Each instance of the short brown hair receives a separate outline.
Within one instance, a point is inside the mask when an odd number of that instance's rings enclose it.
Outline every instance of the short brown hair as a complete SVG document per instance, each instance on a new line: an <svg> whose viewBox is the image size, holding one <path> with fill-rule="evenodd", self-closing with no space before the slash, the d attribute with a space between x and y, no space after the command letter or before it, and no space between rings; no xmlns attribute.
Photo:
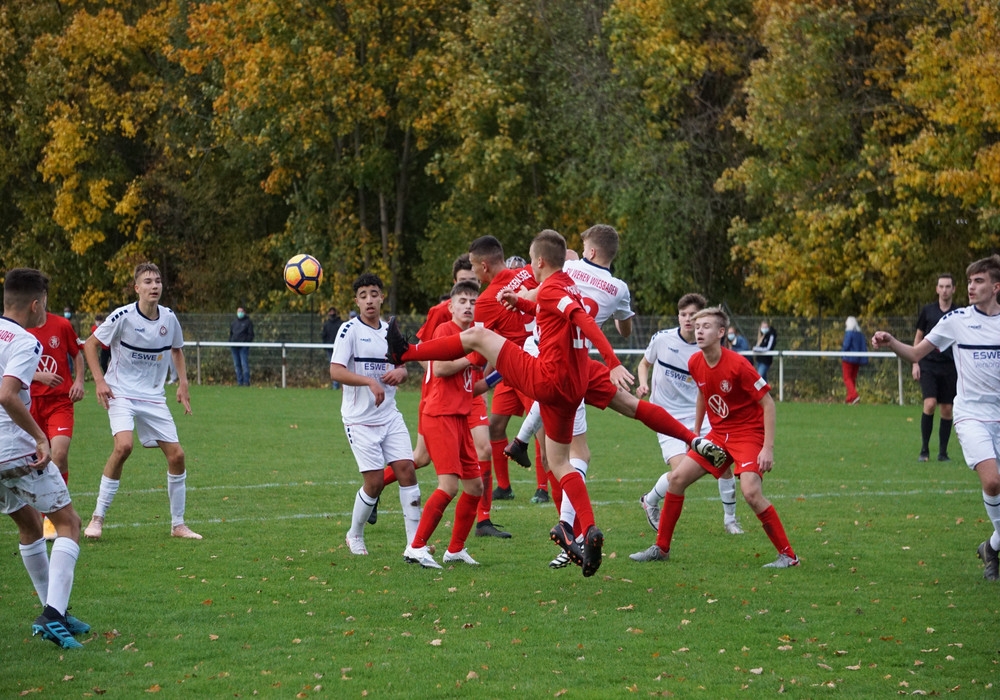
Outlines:
<svg viewBox="0 0 1000 700"><path fill-rule="evenodd" d="M48 291L49 281L48 277L36 269L26 268L14 268L7 271L4 277L3 293L4 297L4 305L14 309L22 309L30 306L31 302L41 298Z"/></svg>
<svg viewBox="0 0 1000 700"><path fill-rule="evenodd" d="M707 306L707 301L705 297L697 293L689 293L682 296L679 300L677 305L678 311L693 305L697 307L699 311L703 309Z"/></svg>
<svg viewBox="0 0 1000 700"><path fill-rule="evenodd" d="M498 239L490 235L477 238L470 244L469 251L470 256L474 255L478 258L492 265L499 263L502 264L504 259L504 254L502 245Z"/></svg>
<svg viewBox="0 0 1000 700"><path fill-rule="evenodd" d="M531 244L534 248L536 256L542 258L554 268L562 269L565 262L566 254L566 242L562 235L555 231L550 229L545 229L538 234L534 239Z"/></svg>
<svg viewBox="0 0 1000 700"><path fill-rule="evenodd" d="M966 272L967 278L975 274L987 273L993 283L1000 282L1000 255L994 254L994 255L978 260L972 263L967 267Z"/></svg>
<svg viewBox="0 0 1000 700"><path fill-rule="evenodd" d="M728 328L729 324L729 318L727 313L719 306L703 308L694 315L692 320L696 321L701 318L709 317L710 316L716 318L720 323L722 328Z"/></svg>
<svg viewBox="0 0 1000 700"><path fill-rule="evenodd" d="M148 262L144 262L137 265L134 270L133 278L135 283L138 283L140 275L151 272L159 276L161 275L159 268L154 263Z"/></svg>
<svg viewBox="0 0 1000 700"><path fill-rule="evenodd" d="M619 235L615 228L606 224L597 224L589 228L582 233L581 238L584 243L588 243L604 256L610 260L616 256L619 248Z"/></svg>
<svg viewBox="0 0 1000 700"><path fill-rule="evenodd" d="M454 280L457 276L459 271L471 271L473 267L471 262L469 253L463 253L457 257L453 263L452 272L452 277Z"/></svg>
<svg viewBox="0 0 1000 700"><path fill-rule="evenodd" d="M467 294L477 298L480 292L478 284L470 280L466 280L457 283L452 287L449 298L454 297L460 294Z"/></svg>

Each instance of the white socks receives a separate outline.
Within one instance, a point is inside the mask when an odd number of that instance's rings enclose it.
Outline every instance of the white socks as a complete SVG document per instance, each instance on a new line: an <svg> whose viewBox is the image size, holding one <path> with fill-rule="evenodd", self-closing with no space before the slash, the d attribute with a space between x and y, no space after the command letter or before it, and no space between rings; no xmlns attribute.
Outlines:
<svg viewBox="0 0 1000 700"><path fill-rule="evenodd" d="M646 494L645 499L646 504L651 507L658 507L666 495L669 484L669 472L664 472L659 478L650 492Z"/></svg>
<svg viewBox="0 0 1000 700"><path fill-rule="evenodd" d="M399 486L399 497L404 519L404 523L407 537L407 544L411 543L415 537L421 514L421 497L419 484L405 487Z"/></svg>
<svg viewBox="0 0 1000 700"><path fill-rule="evenodd" d="M38 596L40 604L44 607L47 598L49 574L49 560L46 540L43 538L29 545L19 545L20 552L23 562Z"/></svg>
<svg viewBox="0 0 1000 700"><path fill-rule="evenodd" d="M990 541L990 545L995 551L1000 551L1000 495L996 496L989 496L984 491L983 496L985 509L989 519L993 525L995 531L991 534Z"/></svg>
<svg viewBox="0 0 1000 700"><path fill-rule="evenodd" d="M724 520L727 522L733 522L736 518L735 477L727 479L718 479L718 488L724 511Z"/></svg>
<svg viewBox="0 0 1000 700"><path fill-rule="evenodd" d="M564 491L560 508L560 520L573 526L576 516L576 511L567 495ZM586 482L587 471L589 466L587 462L581 459L575 458L570 458L570 464L583 478Z"/></svg>
<svg viewBox="0 0 1000 700"><path fill-rule="evenodd" d="M369 496L364 492L363 488L359 488L355 500L352 516L352 524L348 534L357 537L363 536L364 527L378 499Z"/></svg>
<svg viewBox="0 0 1000 700"><path fill-rule="evenodd" d="M171 520L172 527L180 525L184 523L184 518L186 502L186 472L178 475L168 473L167 478L167 491L169 499Z"/></svg>
<svg viewBox="0 0 1000 700"><path fill-rule="evenodd" d="M78 544L68 537L58 537L53 543L49 568L49 580L47 596L44 604L53 608L63 615L66 613L73 584L75 567L80 549Z"/></svg>
<svg viewBox="0 0 1000 700"><path fill-rule="evenodd" d="M96 505L94 511L94 515L104 517L114 498L119 488L120 481L112 479L102 475L99 492Z"/></svg>
<svg viewBox="0 0 1000 700"><path fill-rule="evenodd" d="M517 439L524 443L528 443L533 435L535 435L541 426L540 406L536 400L532 405L529 411L521 425L517 435Z"/></svg>

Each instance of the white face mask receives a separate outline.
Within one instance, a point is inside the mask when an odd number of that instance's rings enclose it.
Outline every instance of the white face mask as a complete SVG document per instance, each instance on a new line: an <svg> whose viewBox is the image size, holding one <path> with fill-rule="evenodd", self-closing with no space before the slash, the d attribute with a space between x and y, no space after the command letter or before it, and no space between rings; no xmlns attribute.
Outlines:
<svg viewBox="0 0 1000 700"><path fill-rule="evenodd" d="M729 333L727 337L728 337L729 341L731 342L735 341L736 335L733 333Z"/></svg>
<svg viewBox="0 0 1000 700"><path fill-rule="evenodd" d="M763 333L767 333L769 330L769 326L765 325L762 325L760 328L760 332Z"/></svg>

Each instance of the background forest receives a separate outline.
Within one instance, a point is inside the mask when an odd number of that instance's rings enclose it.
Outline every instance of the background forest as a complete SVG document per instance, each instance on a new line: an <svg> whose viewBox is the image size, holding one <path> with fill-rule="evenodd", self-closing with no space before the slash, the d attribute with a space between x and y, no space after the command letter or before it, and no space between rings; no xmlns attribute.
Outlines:
<svg viewBox="0 0 1000 700"><path fill-rule="evenodd" d="M392 309L422 311L448 287L451 260L476 236L493 233L511 253L525 254L533 233L550 226L578 245L580 232L595 221L614 224L624 240L615 272L632 283L634 308L644 314L668 313L679 294L696 289L738 312L789 315L906 314L933 298L933 274L946 269L961 277L968 260L993 252L1000 242L1000 14L996 0L521 0L448 2L443 0L108 0L3 0L0 20L0 264L37 266L53 276L52 306L99 312L122 302L134 262L148 258L161 265L168 288L165 301L179 311L222 311L241 303L258 312L350 305L350 283L359 271L372 268L391 282ZM280 286L280 266L296 252L310 252L323 262L328 276L316 300L295 299Z"/></svg>

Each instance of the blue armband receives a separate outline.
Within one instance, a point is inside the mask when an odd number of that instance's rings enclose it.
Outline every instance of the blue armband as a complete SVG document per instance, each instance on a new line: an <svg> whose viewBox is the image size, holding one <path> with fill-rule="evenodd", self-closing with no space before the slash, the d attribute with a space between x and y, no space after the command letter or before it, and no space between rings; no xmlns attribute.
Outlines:
<svg viewBox="0 0 1000 700"><path fill-rule="evenodd" d="M485 381L488 387L492 388L498 383L502 380L502 375L497 371L495 370L485 377Z"/></svg>

